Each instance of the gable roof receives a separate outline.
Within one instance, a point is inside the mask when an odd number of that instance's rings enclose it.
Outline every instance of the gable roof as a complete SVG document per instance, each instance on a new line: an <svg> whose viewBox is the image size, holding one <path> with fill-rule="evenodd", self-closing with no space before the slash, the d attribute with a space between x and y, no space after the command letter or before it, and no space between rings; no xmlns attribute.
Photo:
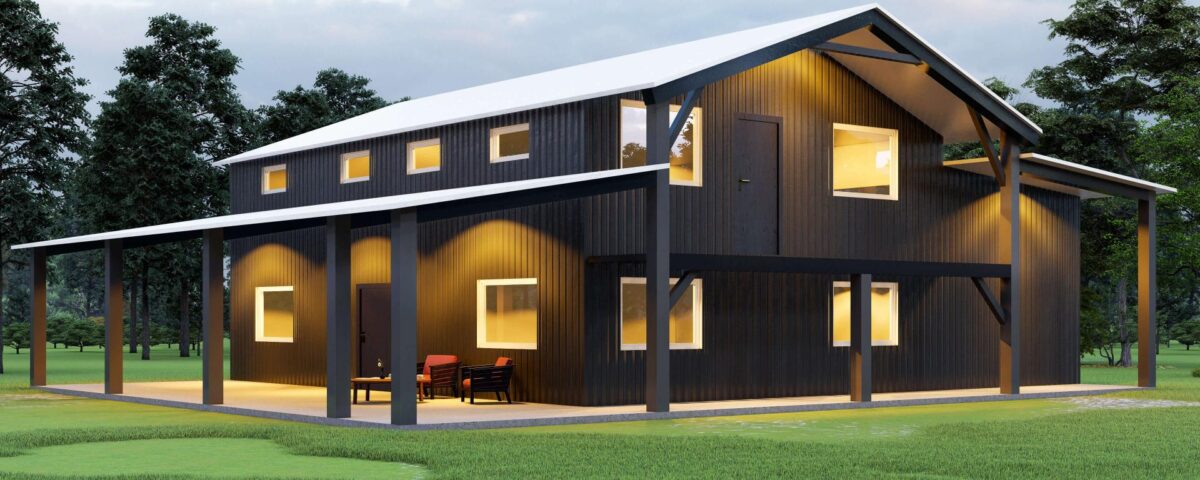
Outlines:
<svg viewBox="0 0 1200 480"><path fill-rule="evenodd" d="M416 99L392 105L218 161L218 166L505 114L634 91L675 94L690 81L702 85L744 69L864 28L883 27L911 48L922 50L920 57L944 79L949 78L961 95L964 89L993 126L998 119L1032 143L1040 132L1039 128L880 7L870 4L606 59ZM970 128L963 127L966 109L960 100L932 114L923 114L933 104L923 92L914 92L914 98L899 102L950 141L979 139ZM878 88L888 82L874 82L866 69L853 67L861 59L829 54ZM929 83L912 87L922 89L947 82L930 80L922 72L921 77ZM939 117L960 117L951 129ZM893 88L883 92L894 100L901 95ZM886 50L890 46L865 45Z"/></svg>

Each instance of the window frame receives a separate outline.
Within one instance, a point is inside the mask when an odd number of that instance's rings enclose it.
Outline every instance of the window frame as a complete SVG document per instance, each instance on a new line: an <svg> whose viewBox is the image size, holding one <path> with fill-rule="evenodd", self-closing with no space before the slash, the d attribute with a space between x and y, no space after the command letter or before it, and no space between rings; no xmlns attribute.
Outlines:
<svg viewBox="0 0 1200 480"><path fill-rule="evenodd" d="M255 288L255 342L270 343L295 343L296 329L297 325L295 307L295 291L294 286L261 286ZM264 292L280 292L283 291L292 292L293 298L292 325L292 337L267 337L264 333L265 328L264 321Z"/></svg>
<svg viewBox="0 0 1200 480"><path fill-rule="evenodd" d="M371 167L372 163L370 150L360 150L346 153L340 154L340 176L339 174L340 184L348 184L368 181L370 178ZM366 176L361 177L349 178L348 164L351 159L362 157L363 156L367 157L368 167L368 172Z"/></svg>
<svg viewBox="0 0 1200 480"><path fill-rule="evenodd" d="M489 130L489 163L501 163L505 162L529 159L532 149L532 131L529 122L527 122L498 127L494 127ZM500 136L505 134L518 132L525 131L529 132L529 151L525 153L505 156L499 156Z"/></svg>
<svg viewBox="0 0 1200 480"><path fill-rule="evenodd" d="M406 170L407 174L416 174L434 172L439 171L442 163L442 157L440 149L440 137L435 137L430 139L409 142L407 145L407 166ZM420 148L435 146L439 146L438 161L438 165L433 167L417 168L415 166L416 160L415 151Z"/></svg>
<svg viewBox="0 0 1200 480"><path fill-rule="evenodd" d="M513 278L481 279L477 280L477 316L476 320L477 332L477 349L504 349L527 350L537 350L537 336L540 331L540 313L541 293L537 277L530 278ZM487 286L507 286L509 285L534 285L538 295L538 300L535 312L535 339L534 343L518 342L490 342L487 338Z"/></svg>
<svg viewBox="0 0 1200 480"><path fill-rule="evenodd" d="M703 119L703 108L696 105L689 114L693 117L693 122L698 133L693 139L693 152L692 159L694 179L689 181L670 179L669 182L671 186L703 187L703 166L704 162L703 147L704 128ZM643 101L632 99L620 99L617 118L618 122L617 137L617 163L621 168L625 168L620 157L622 147L620 135L623 126L620 109L628 107L646 110L646 106ZM675 104L669 104L670 112L678 113L683 105Z"/></svg>
<svg viewBox="0 0 1200 480"><path fill-rule="evenodd" d="M288 181L286 164L275 164L277 165L263 166L261 172L261 194L269 194L282 193L287 191L287 185ZM270 182L270 174L277 171L284 171L285 184L283 188L271 189L269 188Z"/></svg>
<svg viewBox="0 0 1200 480"><path fill-rule="evenodd" d="M900 160L898 152L899 130L890 128L874 127L841 123L833 123L831 133L830 168L829 183L833 196L839 197L898 201L900 184L899 167ZM836 161L834 152L837 130L882 135L887 135L889 139L889 146L892 159L890 173L891 183L888 194L882 194L840 191L833 187Z"/></svg>
<svg viewBox="0 0 1200 480"><path fill-rule="evenodd" d="M689 288L693 288L692 295L693 308L692 313L692 320L693 342L685 343L679 343L669 342L669 350L703 350L703 278L694 278ZM620 351L646 351L646 344L628 344L623 342L624 318L624 309L625 299L623 293L623 288L625 284L640 285L646 285L646 277L630 277L622 276L619 280L618 297L618 338ZM678 282L679 278L671 277L668 285L673 286Z"/></svg>
<svg viewBox="0 0 1200 480"><path fill-rule="evenodd" d="M885 341L877 341L872 337L872 347L899 346L899 311L898 307L899 297L899 282L872 282L871 284L871 289L884 288L891 290L890 313L890 338ZM836 317L835 306L833 302L837 288L850 288L851 284L849 281L833 281L830 297L830 325L831 343L833 347L851 347L851 341L841 342L832 338L834 331L834 324ZM872 308L872 324L875 323L875 312Z"/></svg>

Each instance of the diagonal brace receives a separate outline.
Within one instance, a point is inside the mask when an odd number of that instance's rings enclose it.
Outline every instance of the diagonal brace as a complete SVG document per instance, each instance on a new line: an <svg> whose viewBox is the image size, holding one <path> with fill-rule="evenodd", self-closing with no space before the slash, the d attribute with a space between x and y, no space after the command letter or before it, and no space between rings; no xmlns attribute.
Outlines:
<svg viewBox="0 0 1200 480"><path fill-rule="evenodd" d="M695 272L687 271L683 275L670 290L669 297L668 310L670 310L681 298L692 282L696 277Z"/></svg>
<svg viewBox="0 0 1200 480"><path fill-rule="evenodd" d="M996 151L993 147L990 135L982 117L974 108L968 105L967 108L982 146L991 166L998 184L1003 186L1005 182L1004 180L1003 169Z"/></svg>
<svg viewBox="0 0 1200 480"><path fill-rule="evenodd" d="M1008 313L997 299L983 278L979 277L972 277L973 283L989 307L999 324L1003 325L1007 323L1008 319Z"/></svg>
<svg viewBox="0 0 1200 480"><path fill-rule="evenodd" d="M667 139L667 145L674 145L688 119L702 92L704 87L702 86L688 92L685 99L670 126Z"/></svg>

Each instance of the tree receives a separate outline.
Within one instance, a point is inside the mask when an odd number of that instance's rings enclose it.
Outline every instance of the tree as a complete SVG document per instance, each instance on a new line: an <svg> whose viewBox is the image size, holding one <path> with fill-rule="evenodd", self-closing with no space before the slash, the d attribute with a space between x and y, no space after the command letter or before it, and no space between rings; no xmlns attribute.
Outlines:
<svg viewBox="0 0 1200 480"><path fill-rule="evenodd" d="M266 144L282 140L387 106L389 102L378 96L376 92L368 87L369 79L334 68L330 68L318 72L312 88L308 89L298 85L291 91L279 90L274 97L275 104L259 107L258 112L261 118L259 143ZM406 101L407 96L399 101Z"/></svg>
<svg viewBox="0 0 1200 480"><path fill-rule="evenodd" d="M25 263L7 248L16 243L44 236L57 204L62 180L70 162L67 152L78 151L86 139L85 128L88 117L86 107L89 97L80 91L87 81L76 76L70 64L72 58L56 37L58 25L43 18L37 3L31 0L0 0L0 147L0 214L0 294L6 291L5 271L20 267ZM0 308L0 343L3 343L4 308ZM0 356L0 373L4 373L3 360Z"/></svg>
<svg viewBox="0 0 1200 480"><path fill-rule="evenodd" d="M4 326L4 336L6 340L5 345L15 350L16 354L20 354L21 348L28 348L30 345L30 324L27 322L12 322Z"/></svg>
<svg viewBox="0 0 1200 480"><path fill-rule="evenodd" d="M86 319L80 318L76 318L67 323L61 335L61 337L65 344L78 347L81 353L86 346L97 345L101 343L103 331L99 323L104 319L97 317L90 317Z"/></svg>
<svg viewBox="0 0 1200 480"><path fill-rule="evenodd" d="M1182 322L1174 326L1171 330L1171 335L1174 340L1186 346L1186 350L1190 350L1190 346L1200 343L1200 320L1193 319L1186 322Z"/></svg>
<svg viewBox="0 0 1200 480"><path fill-rule="evenodd" d="M48 317L46 331L47 337L47 341L51 343L55 349L60 344L68 344L63 335L69 324L79 317L74 316L67 312L56 312Z"/></svg>

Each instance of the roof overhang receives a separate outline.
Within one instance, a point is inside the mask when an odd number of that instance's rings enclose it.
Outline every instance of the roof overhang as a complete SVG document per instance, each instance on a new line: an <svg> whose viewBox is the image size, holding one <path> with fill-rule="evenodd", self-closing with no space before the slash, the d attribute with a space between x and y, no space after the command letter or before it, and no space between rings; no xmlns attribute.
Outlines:
<svg viewBox="0 0 1200 480"><path fill-rule="evenodd" d="M14 245L13 250L45 248L50 255L102 248L105 241L120 240L127 246L137 247L199 238L204 230L223 229L227 239L319 226L329 217L350 216L354 228L386 223L392 210L415 209L418 221L423 222L563 200L644 187L657 171L668 169L667 163L568 175L356 200L221 216L57 239Z"/></svg>
<svg viewBox="0 0 1200 480"><path fill-rule="evenodd" d="M1021 157L1021 183L1041 188L1077 196L1083 199L1103 198L1110 196L1117 196L1140 199L1176 192L1175 188L1035 153L1022 153ZM943 166L991 177L993 172L986 157L944 161Z"/></svg>

